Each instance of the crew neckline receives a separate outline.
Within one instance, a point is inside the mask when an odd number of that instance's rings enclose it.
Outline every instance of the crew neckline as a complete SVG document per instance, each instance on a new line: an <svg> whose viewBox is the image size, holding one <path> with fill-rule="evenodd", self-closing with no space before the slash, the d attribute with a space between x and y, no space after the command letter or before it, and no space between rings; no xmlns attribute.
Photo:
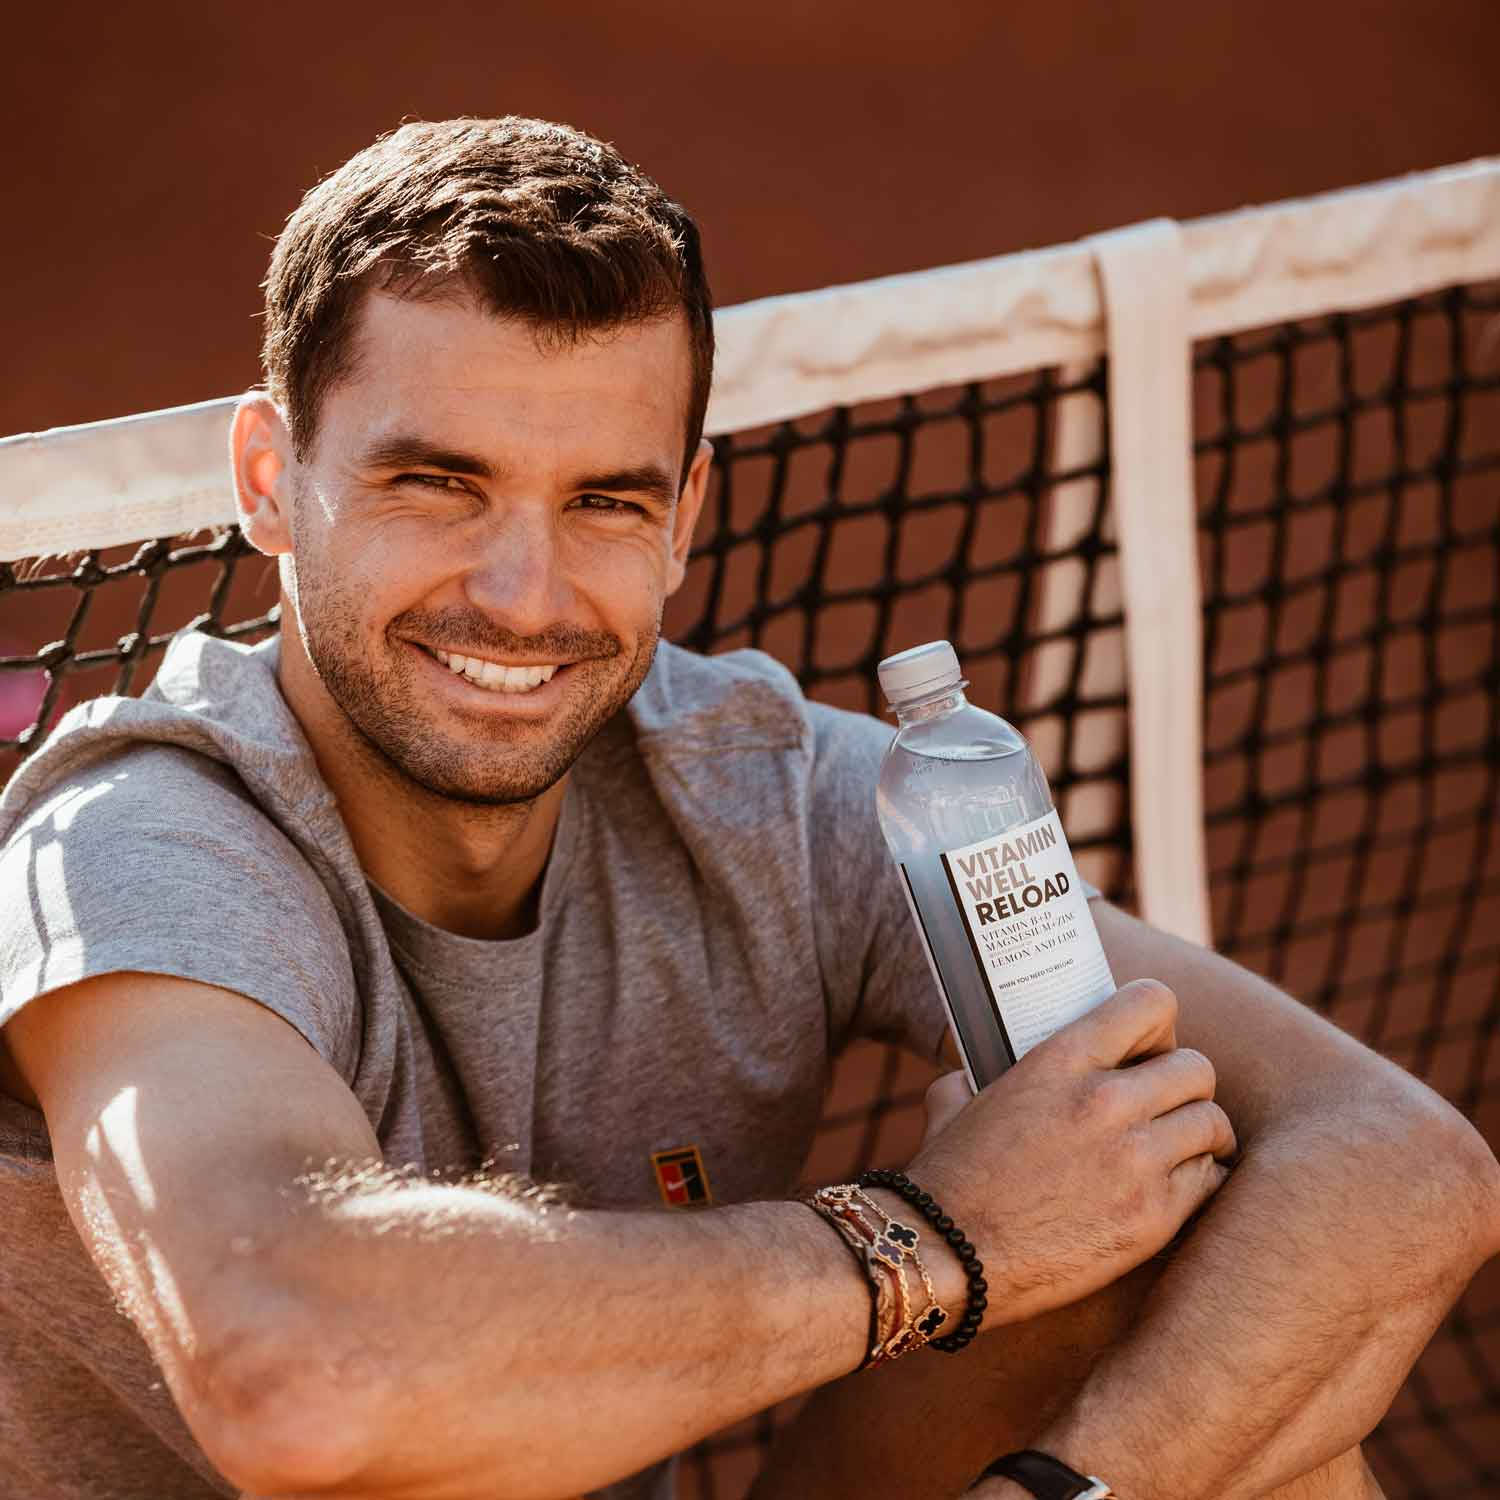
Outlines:
<svg viewBox="0 0 1500 1500"><path fill-rule="evenodd" d="M442 928L413 913L367 876L366 883L390 941L408 961L427 976L445 982L494 981L496 960L503 957L510 973L517 973L520 965L530 972L540 967L546 931L557 910L570 875L578 838L580 791L575 767L566 785L542 881L536 925L528 932L512 938L474 938Z"/></svg>

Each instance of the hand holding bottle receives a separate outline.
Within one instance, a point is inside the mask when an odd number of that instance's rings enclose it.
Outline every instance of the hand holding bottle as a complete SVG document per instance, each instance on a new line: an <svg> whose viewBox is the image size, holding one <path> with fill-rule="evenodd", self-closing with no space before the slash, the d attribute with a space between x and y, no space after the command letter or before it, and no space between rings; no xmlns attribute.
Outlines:
<svg viewBox="0 0 1500 1500"><path fill-rule="evenodd" d="M1225 1180L1236 1143L1231 1121L1214 1101L1215 1070L1203 1054L1176 1045L1177 999L1171 990L1154 980L1136 980L1044 1041L975 1097L960 1073L946 1075L928 1091L929 1132L907 1170L964 1229L984 1263L989 1290L985 1327L1024 1320L1080 1299L1116 1280L1164 1246Z"/></svg>

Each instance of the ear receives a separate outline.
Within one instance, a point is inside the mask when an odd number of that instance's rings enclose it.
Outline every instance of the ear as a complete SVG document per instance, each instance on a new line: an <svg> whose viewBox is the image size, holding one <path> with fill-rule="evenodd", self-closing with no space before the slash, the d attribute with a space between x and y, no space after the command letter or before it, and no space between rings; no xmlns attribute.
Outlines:
<svg viewBox="0 0 1500 1500"><path fill-rule="evenodd" d="M259 551L269 556L289 554L292 542L290 509L292 456L290 434L276 404L262 392L251 392L241 398L233 416L230 435L230 459L236 494L237 519L248 541Z"/></svg>
<svg viewBox="0 0 1500 1500"><path fill-rule="evenodd" d="M706 496L713 453L712 444L706 439L702 439L677 502L667 580L667 594L675 593L684 580L688 555L697 521Z"/></svg>

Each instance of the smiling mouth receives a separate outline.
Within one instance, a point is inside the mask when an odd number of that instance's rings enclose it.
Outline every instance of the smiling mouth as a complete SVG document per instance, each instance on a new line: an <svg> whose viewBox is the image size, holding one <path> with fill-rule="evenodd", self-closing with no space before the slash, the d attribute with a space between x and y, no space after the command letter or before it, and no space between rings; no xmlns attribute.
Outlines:
<svg viewBox="0 0 1500 1500"><path fill-rule="evenodd" d="M452 672L477 686L491 691L509 694L531 693L550 680L566 663L543 664L524 666L509 666L493 661L429 648L430 654Z"/></svg>

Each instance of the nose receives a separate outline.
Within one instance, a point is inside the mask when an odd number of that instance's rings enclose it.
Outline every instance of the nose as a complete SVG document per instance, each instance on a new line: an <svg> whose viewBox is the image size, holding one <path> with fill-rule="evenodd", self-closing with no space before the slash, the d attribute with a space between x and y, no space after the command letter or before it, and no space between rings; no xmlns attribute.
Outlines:
<svg viewBox="0 0 1500 1500"><path fill-rule="evenodd" d="M576 600L561 557L561 542L554 520L540 507L506 506L485 534L483 549L466 576L464 588L470 601L493 621L519 635L536 635L571 617Z"/></svg>

